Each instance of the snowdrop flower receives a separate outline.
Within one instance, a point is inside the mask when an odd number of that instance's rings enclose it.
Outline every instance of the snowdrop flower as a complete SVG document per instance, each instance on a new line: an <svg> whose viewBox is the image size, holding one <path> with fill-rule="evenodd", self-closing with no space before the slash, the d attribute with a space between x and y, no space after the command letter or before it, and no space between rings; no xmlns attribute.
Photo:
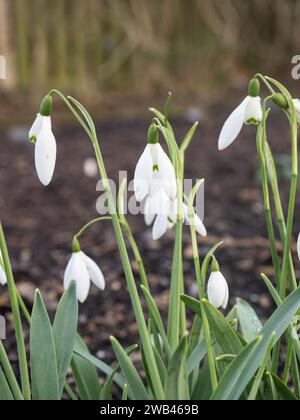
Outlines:
<svg viewBox="0 0 300 420"><path fill-rule="evenodd" d="M229 299L229 290L228 285L224 277L220 271L219 266L215 258L214 257L212 265L212 271L208 283L208 297L209 301L214 307L218 309L221 307L224 309L227 307Z"/></svg>
<svg viewBox="0 0 300 420"><path fill-rule="evenodd" d="M7 284L7 279L5 271L3 267L4 267L3 263L2 254L0 250L0 285L4 286L5 285Z"/></svg>
<svg viewBox="0 0 300 420"><path fill-rule="evenodd" d="M48 94L44 99L41 105L39 115L38 113L29 133L29 138L31 142L35 143L35 165L38 176L42 184L45 186L49 185L52 179L55 167L57 150L55 137L52 132L51 118L50 116L52 108L52 98Z"/></svg>
<svg viewBox="0 0 300 420"><path fill-rule="evenodd" d="M101 290L105 290L105 281L102 272L98 266L93 260L80 250L79 242L76 239L73 244L73 253L64 273L64 288L68 289L72 281L75 281L76 287L77 299L82 303L86 300L89 292L90 286L90 282L92 281L96 287Z"/></svg>
<svg viewBox="0 0 300 420"><path fill-rule="evenodd" d="M260 82L256 79L252 79L249 85L248 96L244 100L233 112L229 117L225 123L223 127L220 135L218 144L219 150L224 150L234 142L238 136L244 124L258 124L262 119L262 113L261 98L259 97L260 89Z"/></svg>
<svg viewBox="0 0 300 420"><path fill-rule="evenodd" d="M177 182L174 168L171 161L158 142L159 139L158 130L154 123L152 124L149 130L148 139L148 143L143 153L136 166L134 178L134 189L136 200L140 202L144 200L148 195L153 196L157 194L162 187L166 194L171 200L175 199L177 192Z"/></svg>
<svg viewBox="0 0 300 420"><path fill-rule="evenodd" d="M147 197L145 203L144 212L145 222L149 227L154 221L152 233L153 240L157 240L164 236L168 229L172 229L176 223L177 217L177 200L169 200L162 188L154 197ZM194 223L197 232L202 236L207 236L207 231L200 217L196 213L193 219L189 217L187 204L183 203L183 214L185 222L188 224Z"/></svg>

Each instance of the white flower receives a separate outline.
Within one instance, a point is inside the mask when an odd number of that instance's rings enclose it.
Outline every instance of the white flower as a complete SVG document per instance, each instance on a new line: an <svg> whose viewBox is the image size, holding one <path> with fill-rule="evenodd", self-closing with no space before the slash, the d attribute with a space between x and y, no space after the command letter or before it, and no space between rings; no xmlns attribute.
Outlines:
<svg viewBox="0 0 300 420"><path fill-rule="evenodd" d="M297 247L298 257L300 261L300 235L299 233L297 244Z"/></svg>
<svg viewBox="0 0 300 420"><path fill-rule="evenodd" d="M261 99L258 95L257 97L247 96L243 102L237 107L229 117L225 123L223 127L220 135L218 144L219 150L224 150L234 142L238 136L244 124L258 124L262 119L262 112Z"/></svg>
<svg viewBox="0 0 300 420"><path fill-rule="evenodd" d="M85 301L88 295L90 287L90 281L92 281L100 290L104 290L105 286L105 283L103 275L100 269L96 263L84 253L81 251L77 252L73 252L73 253L64 273L64 288L67 289L72 281L76 282L77 299L82 303Z"/></svg>
<svg viewBox="0 0 300 420"><path fill-rule="evenodd" d="M162 188L154 197L147 196L144 209L145 224L149 226L154 222L152 234L153 240L157 240L164 236L168 229L173 228L176 223L177 217L177 200L170 200L166 195ZM184 202L182 206L184 219L187 224L194 223L197 232L203 236L207 236L207 231L200 217L196 213L194 218L188 217L188 207Z"/></svg>
<svg viewBox="0 0 300 420"><path fill-rule="evenodd" d="M166 194L171 200L175 199L177 192L177 185L175 171L171 161L159 143L153 144L148 143L142 155L137 164L134 177L134 189L136 200L140 202L144 200L148 195L153 196L162 188Z"/></svg>
<svg viewBox="0 0 300 420"><path fill-rule="evenodd" d="M34 123L33 124L29 133L29 140L35 142L35 165L38 176L42 184L46 186L51 182L55 168L57 147L55 138L52 132L51 121L51 117L38 114Z"/></svg>
<svg viewBox="0 0 300 420"><path fill-rule="evenodd" d="M6 274L4 268L2 254L0 250L0 285L4 286L5 285L7 284L7 279Z"/></svg>
<svg viewBox="0 0 300 420"><path fill-rule="evenodd" d="M293 101L296 113L297 121L299 125L300 123L300 100L298 99L293 99Z"/></svg>
<svg viewBox="0 0 300 420"><path fill-rule="evenodd" d="M227 307L229 299L229 290L228 285L224 277L220 271L213 271L210 276L208 283L208 298L210 303L217 309L221 307L224 309Z"/></svg>

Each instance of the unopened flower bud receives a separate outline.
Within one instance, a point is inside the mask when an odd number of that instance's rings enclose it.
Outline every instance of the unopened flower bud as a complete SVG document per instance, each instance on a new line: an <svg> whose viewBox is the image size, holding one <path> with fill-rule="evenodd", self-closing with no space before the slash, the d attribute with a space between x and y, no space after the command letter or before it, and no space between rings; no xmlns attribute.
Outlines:
<svg viewBox="0 0 300 420"><path fill-rule="evenodd" d="M272 98L273 103L277 105L279 107L286 110L289 107L288 102L284 95L281 93L277 93L273 95Z"/></svg>

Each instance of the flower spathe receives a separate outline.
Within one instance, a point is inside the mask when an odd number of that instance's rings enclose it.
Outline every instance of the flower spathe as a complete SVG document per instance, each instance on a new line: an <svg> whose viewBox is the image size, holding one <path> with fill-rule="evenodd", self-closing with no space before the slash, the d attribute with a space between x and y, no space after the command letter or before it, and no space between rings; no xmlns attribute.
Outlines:
<svg viewBox="0 0 300 420"><path fill-rule="evenodd" d="M44 186L49 185L52 179L54 172L56 160L56 156L57 150L56 141L52 131L51 116L44 116L39 113L36 118L31 128L29 134L29 140L35 143L35 165L36 169L39 179Z"/></svg>
<svg viewBox="0 0 300 420"><path fill-rule="evenodd" d="M228 285L226 280L220 271L213 271L210 276L208 283L208 298L210 303L218 310L221 306L224 310L227 307L229 299L229 290Z"/></svg>
<svg viewBox="0 0 300 420"><path fill-rule="evenodd" d="M64 288L67 290L73 280L74 282L75 280L76 286L77 299L82 303L86 300L89 292L91 280L95 285L95 286L101 290L105 290L105 281L102 272L96 263L82 251L77 252L73 252L73 253L64 273Z"/></svg>
<svg viewBox="0 0 300 420"><path fill-rule="evenodd" d="M174 168L171 161L159 143L151 144L153 143L148 143L136 166L134 178L134 191L136 199L139 202L143 201L148 195L153 196L162 188L168 197L172 200L174 200L177 194L177 182Z"/></svg>

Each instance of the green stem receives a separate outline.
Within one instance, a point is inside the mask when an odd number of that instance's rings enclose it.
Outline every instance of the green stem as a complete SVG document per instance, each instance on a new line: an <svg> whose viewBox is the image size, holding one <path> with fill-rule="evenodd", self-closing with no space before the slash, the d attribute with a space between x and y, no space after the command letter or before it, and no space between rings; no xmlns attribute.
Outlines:
<svg viewBox="0 0 300 420"><path fill-rule="evenodd" d="M25 400L30 400L31 396L29 376L26 352L25 344L22 325L15 284L10 262L7 247L3 230L2 223L0 223L0 246L2 254L7 279L8 291L10 299L13 316L13 320L16 334L17 345L19 358L21 381L22 383L22 387L23 395Z"/></svg>
<svg viewBox="0 0 300 420"><path fill-rule="evenodd" d="M96 224L103 221L110 221L113 219L109 216L102 216L104 217L99 217L92 220L86 224L79 230L75 236L76 238L80 238L85 232L86 230L95 224Z"/></svg>
<svg viewBox="0 0 300 420"><path fill-rule="evenodd" d="M134 278L122 230L113 196L109 183L101 152L97 138L94 136L91 137L98 165L104 188L108 195L108 204L116 237L128 287L136 319L138 324L142 342L149 370L155 393L157 399L162 400L164 399L164 393L157 366L152 347L151 339L148 331Z"/></svg>
<svg viewBox="0 0 300 420"><path fill-rule="evenodd" d="M15 400L23 400L23 396L16 378L10 363L4 347L2 342L0 339L0 363L2 366L7 379L14 396Z"/></svg>

